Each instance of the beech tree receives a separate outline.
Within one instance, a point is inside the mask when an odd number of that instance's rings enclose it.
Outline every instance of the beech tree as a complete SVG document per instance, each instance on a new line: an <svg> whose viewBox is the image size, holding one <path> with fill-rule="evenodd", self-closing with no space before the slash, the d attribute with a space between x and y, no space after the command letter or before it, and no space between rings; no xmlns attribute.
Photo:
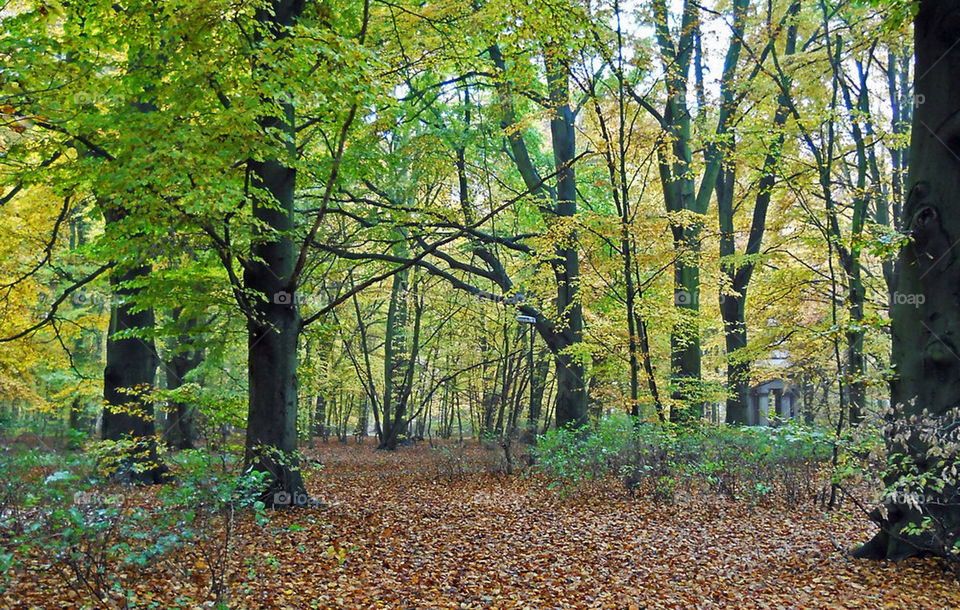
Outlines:
<svg viewBox="0 0 960 610"><path fill-rule="evenodd" d="M695 122L689 95L696 94L700 114L706 112L703 76L700 6L696 2L684 1L678 34L671 33L669 9L665 1L653 2L655 32L664 75L665 99L661 112L644 102L663 130L665 135L658 149L659 168L665 208L670 218L674 246L681 254L674 263L675 303L685 315L675 326L671 334L671 384L675 404L671 411L671 421L686 421L703 415L702 360L700 333L700 269L699 262L703 217L707 212L728 145L727 140L737 108L737 101L732 89L742 47L748 0L733 2L731 31L720 82L720 107L717 114L715 132L704 150L703 169L699 173L694 165L693 128ZM693 88L690 82L691 72L694 77Z"/></svg>
<svg viewBox="0 0 960 610"><path fill-rule="evenodd" d="M960 82L955 75L960 74L960 1L919 0L914 21L915 101L903 225L911 240L899 251L897 293L919 298L894 300L892 311L892 359L895 374L891 384L891 399L902 421L955 414L960 401L960 340L957 328L960 306L953 287L960 285L960 254L955 247L960 239L960 123ZM955 498L957 483L955 478L926 486L919 492L932 494L932 498L894 497L872 515L882 529L856 552L859 557L897 559L944 550L932 545L922 526L925 517L935 520L947 532L956 533L960 518ZM930 440L914 432L908 436L906 444L910 459L905 465L913 474L936 471L938 453L929 454ZM894 485L900 477L911 474L899 469L896 455L892 455L887 484ZM887 438L892 453L901 451L898 438ZM946 423L948 428L957 425L955 421Z"/></svg>

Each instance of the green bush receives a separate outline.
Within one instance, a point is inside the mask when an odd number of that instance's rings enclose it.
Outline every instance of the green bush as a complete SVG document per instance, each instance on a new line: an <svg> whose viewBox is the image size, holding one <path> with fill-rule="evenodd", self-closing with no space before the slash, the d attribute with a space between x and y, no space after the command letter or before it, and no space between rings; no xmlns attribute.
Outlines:
<svg viewBox="0 0 960 610"><path fill-rule="evenodd" d="M536 470L552 479L551 487L565 490L570 487L576 487L585 482L605 475L615 469L620 456L631 439L631 424L629 418L605 418L595 430L585 427L580 429L566 428L551 430L537 437L537 444L533 452Z"/></svg>
<svg viewBox="0 0 960 610"><path fill-rule="evenodd" d="M931 554L946 560L945 565L960 578L960 485L960 407L941 414L927 412L913 413L900 407L888 410L884 432L889 453L886 467L881 474L884 487L873 515L889 537L918 554Z"/></svg>
<svg viewBox="0 0 960 610"><path fill-rule="evenodd" d="M832 445L824 432L793 423L778 427L679 426L644 423L634 426L629 418L618 417L603 420L595 429L555 430L539 437L535 452L539 471L551 479L551 486L565 490L576 487L588 480L617 476L632 494L647 493L656 501L672 501L679 493L696 494L706 492L722 495L732 500L758 501L773 494L794 506L806 497L812 498L821 484L823 466L830 457Z"/></svg>
<svg viewBox="0 0 960 610"><path fill-rule="evenodd" d="M133 603L132 592L125 589L119 576L124 569L148 571L164 568L194 588L197 601L212 597L221 604L229 592L227 577L233 557L232 541L236 512L245 509L252 510L261 525L265 520L263 503L256 500L265 474L242 469L238 459L196 451L184 451L172 458L176 482L158 489L155 502L138 501L135 488L107 484L97 476L97 462L104 455L36 451L7 452L0 456L0 565L5 581L11 570L21 569L24 557L39 557L82 599L127 607Z"/></svg>
<svg viewBox="0 0 960 610"><path fill-rule="evenodd" d="M228 599L230 566L234 560L232 539L237 511L246 509L253 511L254 517L261 526L267 522L264 503L258 499L264 484L266 473L243 469L239 459L229 454L214 454L201 450L186 450L178 453L170 459L176 479L174 484L162 488L158 494L163 511L152 528L166 533L156 539L150 550L186 582L206 582L208 590L196 592L198 597L213 596L219 604ZM195 565L205 566L200 574L196 573Z"/></svg>

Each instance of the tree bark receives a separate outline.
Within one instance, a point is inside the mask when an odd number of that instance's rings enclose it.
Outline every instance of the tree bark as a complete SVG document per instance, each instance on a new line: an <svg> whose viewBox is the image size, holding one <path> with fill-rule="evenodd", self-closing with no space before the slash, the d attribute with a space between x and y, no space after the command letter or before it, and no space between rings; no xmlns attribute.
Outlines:
<svg viewBox="0 0 960 610"><path fill-rule="evenodd" d="M248 321L248 364L249 398L246 443L246 459L255 469L268 472L270 477L264 496L269 504L277 492L304 493L303 483L293 455L297 448L297 350L301 318L288 282L293 270L295 251L289 232L292 227L295 171L276 161L251 162L255 185L273 196L280 209L258 197L254 199L253 214L256 219L277 232L256 242L251 249L251 261L244 272L244 284L249 291L260 296L254 303L255 318Z"/></svg>
<svg viewBox="0 0 960 610"><path fill-rule="evenodd" d="M391 450L396 449L401 431L395 429L395 421L403 418L401 413L398 418L395 413L399 408L403 387L403 379L406 368L406 339L408 271L401 271L393 276L391 292L386 322L384 350L384 383L382 405L383 437L380 448Z"/></svg>
<svg viewBox="0 0 960 610"><path fill-rule="evenodd" d="M252 315L248 317L248 374L249 390L245 461L256 470L267 472L268 477L261 499L270 506L283 506L307 496L296 457L298 392L297 379L298 348L301 320L295 297L294 272L298 253L292 239L296 171L291 164L296 155L293 105L285 101L279 104L280 116L264 116L257 120L266 132L282 132L287 140L282 147L278 145L276 159L252 160L248 163L253 189L252 217L262 226L251 245L251 257L244 271L244 288L253 296ZM272 0L266 9L258 10L256 17L273 39L283 39L304 9L304 0ZM255 72L268 69L258 65Z"/></svg>
<svg viewBox="0 0 960 610"><path fill-rule="evenodd" d="M683 423L703 416L702 359L699 327L700 291L700 221L682 215L691 212L701 217L705 215L727 150L723 142L731 124L732 115L736 108L732 87L741 48L748 0L735 0L733 8L733 29L726 53L721 81L721 102L717 120L716 141L706 145L704 155L705 164L698 187L692 174L693 157L692 121L687 99L691 61L700 36L700 5L689 0L684 0L681 28L676 41L670 32L668 6L665 0L653 1L654 27L665 76L667 94L662 115L657 117L671 144L662 144L658 152L660 176L675 249L680 253L674 264L674 303L680 315L671 332L671 377L673 405L670 412L671 421ZM695 88L702 98L704 72L695 65Z"/></svg>
<svg viewBox="0 0 960 610"><path fill-rule="evenodd" d="M531 159L521 132L515 129L517 123L509 83L498 84L503 108L502 126L509 131L507 138L516 167L528 189L545 200L552 197L554 222L564 223L563 241L554 248L556 259L553 264L557 290L557 314L552 326L539 316L536 328L554 355L557 379L556 419L558 427L581 427L587 423L587 394L584 365L568 349L582 343L583 315L578 295L579 275L579 247L575 225L577 210L577 196L575 167L576 145L574 118L569 101L570 74L568 65L562 56L565 51L556 44L548 43L545 49L545 61L549 98L552 114L550 125L556 184L556 189L549 188L540 177ZM505 62L498 45L494 45L487 49L498 71L505 72Z"/></svg>
<svg viewBox="0 0 960 610"><path fill-rule="evenodd" d="M558 50L547 49L547 77L549 93L554 112L550 125L557 181L555 213L559 222L571 222L563 244L555 249L561 264L556 268L557 282L557 327L561 340L561 348L556 354L558 393L556 407L557 427L581 427L587 424L588 406L584 364L566 349L582 342L583 322L582 307L578 296L579 276L579 255L576 229L572 223L577 211L577 194L574 164L576 146L573 114L569 102L569 72L558 57L551 57Z"/></svg>
<svg viewBox="0 0 960 610"><path fill-rule="evenodd" d="M925 410L935 416L941 416L960 404L960 282L960 260L955 246L960 237L960 89L960 0L920 0L914 23L915 46L916 102L911 141L904 224L913 241L899 251L898 294L915 298L894 299L892 322L892 360L897 374L891 382L891 402L904 410L899 417L915 416ZM905 524L918 523L922 515L913 507L893 500L887 506L886 516L877 511L872 516L882 530L855 553L858 557L897 559L938 551L902 531ZM924 511L956 532L960 522L957 506L925 505ZM921 472L934 466L927 461L924 444L912 437L908 448Z"/></svg>
<svg viewBox="0 0 960 610"><path fill-rule="evenodd" d="M721 261L721 269L728 277L730 289L729 294L721 295L720 308L725 334L725 354L727 362L727 385L731 393L726 402L726 424L749 424L748 401L751 376L751 363L742 353L749 343L745 314L749 286L755 264L748 262L739 267ZM791 84L788 78L783 78L772 125L777 134L770 146L764 160L755 198L753 215L744 254L755 255L760 252L766 226L767 215L785 138L782 129L789 115L789 92ZM735 255L734 206L735 168L720 169L717 180L716 191L720 234L720 258ZM784 46L784 57L792 55L796 52L798 27L794 19L788 26ZM793 2L787 10L788 17L796 18L800 2ZM731 94L728 88L726 94Z"/></svg>
<svg viewBox="0 0 960 610"><path fill-rule="evenodd" d="M166 387L169 391L183 386L187 375L201 364L204 358L203 350L196 347L189 335L190 330L196 327L197 321L194 317L185 321L183 332L177 339L173 347L173 352L166 364ZM196 435L193 406L184 402L176 401L170 405L166 425L164 429L164 441L168 446L178 449L194 449L196 441ZM176 308L173 312L174 319L178 319L182 308Z"/></svg>
<svg viewBox="0 0 960 610"><path fill-rule="evenodd" d="M154 409L148 394L155 384L158 359L153 340L134 337L117 338L116 333L135 329L154 328L154 311L150 308L134 311L135 303L131 300L137 290L123 285L149 274L149 266L140 266L125 271L118 277L111 277L112 292L116 301L111 307L109 332L107 337L106 362L103 381L105 408L103 414L102 435L105 440L134 440L136 445L124 461L125 471L116 474L143 483L160 483L166 468L159 464L156 447ZM120 219L108 212L108 222L115 222Z"/></svg>

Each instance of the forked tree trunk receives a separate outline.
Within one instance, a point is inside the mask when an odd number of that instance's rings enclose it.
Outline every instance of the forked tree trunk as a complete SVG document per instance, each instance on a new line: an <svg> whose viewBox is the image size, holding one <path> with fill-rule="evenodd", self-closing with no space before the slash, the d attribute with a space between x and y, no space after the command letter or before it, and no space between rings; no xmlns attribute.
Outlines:
<svg viewBox="0 0 960 610"><path fill-rule="evenodd" d="M921 0L915 20L915 88L916 98L907 186L908 194L903 219L912 241L899 252L898 296L892 308L892 359L897 375L891 383L891 403L902 406L904 417L926 410L937 417L960 405L960 295L960 253L955 246L960 240L960 76L960 0ZM905 525L920 522L921 515L903 500L889 502L885 518L878 510L873 516L883 529L855 553L858 557L898 559L934 551L901 531ZM957 506L926 505L925 511L949 531L957 531L960 521ZM914 438L909 448L920 471L930 467L923 444Z"/></svg>

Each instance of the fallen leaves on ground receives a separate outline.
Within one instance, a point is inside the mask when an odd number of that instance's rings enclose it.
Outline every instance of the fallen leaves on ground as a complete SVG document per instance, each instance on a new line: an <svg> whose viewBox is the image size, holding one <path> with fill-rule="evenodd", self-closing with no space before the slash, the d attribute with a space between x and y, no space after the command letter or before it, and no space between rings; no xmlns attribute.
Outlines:
<svg viewBox="0 0 960 610"><path fill-rule="evenodd" d="M263 530L246 515L238 525L233 543L236 550L231 573L230 608L714 608L960 608L960 586L932 560L911 560L899 563L856 561L843 552L872 535L872 526L862 515L842 510L827 512L813 506L790 507L736 503L713 496L659 504L640 498L634 500L613 484L584 487L563 497L535 476L492 474L493 453L473 444L454 465L450 454L421 445L389 453L354 444L330 443L307 452L325 465L307 481L312 495L326 506L277 512ZM11 607L77 607L75 596L51 573L33 570L16 578L5 599ZM145 607L152 600L160 607L176 607L174 600L192 595L177 579L131 575L128 581Z"/></svg>

